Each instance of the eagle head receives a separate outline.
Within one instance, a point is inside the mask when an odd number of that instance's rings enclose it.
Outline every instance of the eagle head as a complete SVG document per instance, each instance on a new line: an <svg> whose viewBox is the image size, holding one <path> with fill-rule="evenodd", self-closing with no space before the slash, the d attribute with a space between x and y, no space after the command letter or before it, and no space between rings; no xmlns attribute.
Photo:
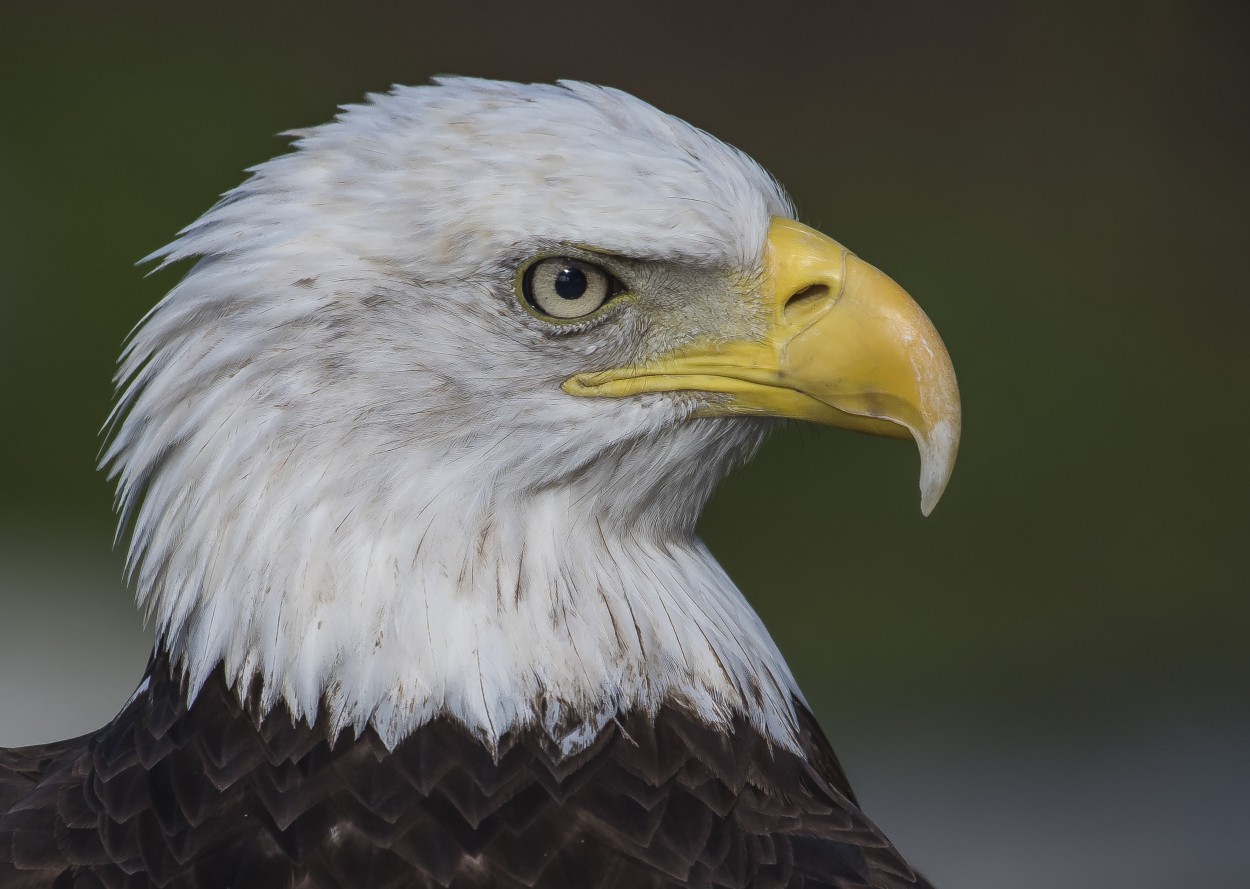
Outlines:
<svg viewBox="0 0 1250 889"><path fill-rule="evenodd" d="M766 630L693 533L699 511L719 478L750 454L778 417L915 439L921 451L922 509L931 510L951 473L959 436L959 399L949 357L927 317L893 281L827 237L799 223L783 189L753 160L709 135L622 92L578 83L530 85L446 78L347 107L331 124L296 132L294 151L263 164L154 258L198 261L136 329L120 365L116 432L105 454L131 536L129 562L139 597L193 693L220 663L241 693L259 682L261 708L284 702L298 719L324 712L339 727L373 727L392 745L434 715L449 714L491 744L515 726L539 724L572 750L617 711L675 700L713 722L742 713L784 745L793 735L795 684Z"/></svg>

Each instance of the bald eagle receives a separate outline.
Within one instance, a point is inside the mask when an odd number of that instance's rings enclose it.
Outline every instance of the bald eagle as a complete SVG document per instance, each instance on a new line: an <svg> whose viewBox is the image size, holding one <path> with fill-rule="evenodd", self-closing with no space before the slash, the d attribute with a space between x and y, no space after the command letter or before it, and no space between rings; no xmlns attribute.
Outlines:
<svg viewBox="0 0 1250 889"><path fill-rule="evenodd" d="M831 239L800 223L779 184L745 154L623 92L574 82L537 86L447 77L346 107L331 124L295 132L292 152L263 164L152 259L196 263L135 329L121 360L114 430L105 455L130 543L127 569L158 638L143 681L112 723L85 738L0 752L0 885L7 887L289 887L927 887L868 819L770 635L693 530L717 480L750 456L780 417L914 439L920 449L922 508L927 514L946 485L958 446L960 406L951 362L928 318L893 281Z"/></svg>

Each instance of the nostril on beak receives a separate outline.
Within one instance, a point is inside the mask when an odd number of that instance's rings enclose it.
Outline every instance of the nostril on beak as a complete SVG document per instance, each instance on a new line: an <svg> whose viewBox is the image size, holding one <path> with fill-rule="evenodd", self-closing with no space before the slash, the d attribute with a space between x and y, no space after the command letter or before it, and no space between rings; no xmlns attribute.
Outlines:
<svg viewBox="0 0 1250 889"><path fill-rule="evenodd" d="M798 290L786 301L783 312L787 320L796 320L795 316L800 313L822 308L827 302L831 292L829 287L822 283L812 283Z"/></svg>

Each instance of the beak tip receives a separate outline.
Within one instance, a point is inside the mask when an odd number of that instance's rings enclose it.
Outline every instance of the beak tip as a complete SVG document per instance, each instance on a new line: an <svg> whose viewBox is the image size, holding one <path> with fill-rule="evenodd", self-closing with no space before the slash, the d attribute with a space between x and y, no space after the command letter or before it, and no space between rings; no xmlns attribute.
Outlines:
<svg viewBox="0 0 1250 889"><path fill-rule="evenodd" d="M947 421L938 424L925 435L916 437L921 459L920 486L922 515L928 517L939 501L952 475L959 445L959 424Z"/></svg>

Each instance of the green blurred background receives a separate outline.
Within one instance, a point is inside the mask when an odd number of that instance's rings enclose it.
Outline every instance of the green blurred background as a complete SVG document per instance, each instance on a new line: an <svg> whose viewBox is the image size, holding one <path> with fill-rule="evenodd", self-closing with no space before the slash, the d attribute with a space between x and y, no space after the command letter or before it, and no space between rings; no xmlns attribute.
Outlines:
<svg viewBox="0 0 1250 889"><path fill-rule="evenodd" d="M868 811L943 888L1250 887L1250 649L1248 642L1246 334L1250 313L1244 270L1250 150L1250 19L1243 5L1158 2L1082 4L720 3L217 4L5 2L0 11L0 548L0 746L85 732L112 716L138 679L149 643L121 580L121 552L111 549L110 485L94 467L115 358L126 332L175 280L177 270L148 277L134 265L241 180L244 168L285 150L277 131L321 122L366 92L450 72L532 81L568 77L617 85L751 152L791 190L804 217L898 279L926 308L946 340L960 376L966 422L960 464L933 518L919 517L914 448L806 427L785 430L716 496L702 525L708 541L766 619L842 755Z"/></svg>

